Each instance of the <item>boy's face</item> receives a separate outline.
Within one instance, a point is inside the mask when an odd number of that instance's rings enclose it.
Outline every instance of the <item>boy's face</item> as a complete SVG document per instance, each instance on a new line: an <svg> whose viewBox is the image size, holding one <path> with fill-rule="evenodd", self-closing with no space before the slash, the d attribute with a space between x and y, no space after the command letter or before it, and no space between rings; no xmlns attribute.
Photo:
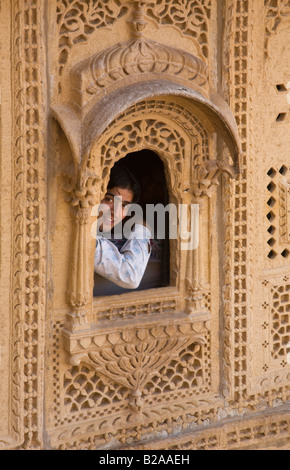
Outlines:
<svg viewBox="0 0 290 470"><path fill-rule="evenodd" d="M108 210L105 210L102 217L103 222L102 227L100 227L102 231L109 231L126 217L130 205L133 201L134 195L133 191L131 189L127 189L116 187L107 190L104 198L102 199L101 204L108 206Z"/></svg>

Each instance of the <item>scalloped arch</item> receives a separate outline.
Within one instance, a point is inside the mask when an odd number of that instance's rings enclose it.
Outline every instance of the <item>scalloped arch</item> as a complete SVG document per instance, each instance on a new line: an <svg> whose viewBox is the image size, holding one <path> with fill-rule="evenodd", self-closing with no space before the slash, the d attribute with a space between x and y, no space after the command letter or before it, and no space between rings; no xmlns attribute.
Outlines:
<svg viewBox="0 0 290 470"><path fill-rule="evenodd" d="M89 112L83 116L79 115L73 105L69 104L57 105L52 110L52 115L60 124L70 144L75 165L76 171L79 171L83 161L90 152L93 144L112 121L124 111L140 101L148 99L168 96L174 99L182 98L199 118L210 133L217 133L222 137L230 152L234 163L234 169L237 174L240 170L241 148L237 126L233 115L228 105L219 95L213 94L208 98L195 90L184 86L164 80L154 80L146 82L135 83L115 91L99 100Z"/></svg>

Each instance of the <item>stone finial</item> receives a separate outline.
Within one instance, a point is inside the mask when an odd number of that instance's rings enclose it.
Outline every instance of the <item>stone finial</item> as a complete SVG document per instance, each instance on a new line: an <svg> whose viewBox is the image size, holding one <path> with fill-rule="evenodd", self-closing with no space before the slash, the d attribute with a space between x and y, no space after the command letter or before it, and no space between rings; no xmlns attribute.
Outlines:
<svg viewBox="0 0 290 470"><path fill-rule="evenodd" d="M147 22L145 19L146 13L145 8L146 10L146 0L132 0L133 7L132 16L130 22L132 26L132 29L134 37L141 37L143 36L143 32L146 26Z"/></svg>

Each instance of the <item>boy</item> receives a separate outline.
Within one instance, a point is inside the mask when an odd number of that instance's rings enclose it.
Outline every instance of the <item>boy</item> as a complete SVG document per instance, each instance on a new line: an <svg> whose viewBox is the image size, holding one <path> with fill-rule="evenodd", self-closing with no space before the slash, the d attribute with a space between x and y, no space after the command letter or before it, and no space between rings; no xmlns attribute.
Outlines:
<svg viewBox="0 0 290 470"><path fill-rule="evenodd" d="M136 204L139 200L141 192L140 185L134 176L128 169L117 163L113 168L111 172L110 179L105 196L101 203L106 206L102 216L97 239L94 264L95 278L95 282L94 295L111 295L123 292L123 289L137 289L143 277L150 255L150 243L151 233L149 229L141 223L135 223L128 239L117 240L109 239L105 236L99 234L109 232L118 224L121 224L128 213L128 209L132 203ZM119 285L119 289L115 287Z"/></svg>

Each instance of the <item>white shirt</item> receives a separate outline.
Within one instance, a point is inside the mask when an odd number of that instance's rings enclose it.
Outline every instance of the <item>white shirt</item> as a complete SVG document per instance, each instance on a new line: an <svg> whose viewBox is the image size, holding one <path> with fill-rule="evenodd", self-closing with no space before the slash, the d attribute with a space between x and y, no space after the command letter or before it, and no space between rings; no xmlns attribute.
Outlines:
<svg viewBox="0 0 290 470"><path fill-rule="evenodd" d="M148 228L140 224L135 224L134 231L132 231L129 238L125 243L120 250L108 239L103 237L97 237L97 244L95 252L94 269L95 272L121 287L128 289L135 289L139 286L145 271L150 255L150 243L151 233Z"/></svg>

